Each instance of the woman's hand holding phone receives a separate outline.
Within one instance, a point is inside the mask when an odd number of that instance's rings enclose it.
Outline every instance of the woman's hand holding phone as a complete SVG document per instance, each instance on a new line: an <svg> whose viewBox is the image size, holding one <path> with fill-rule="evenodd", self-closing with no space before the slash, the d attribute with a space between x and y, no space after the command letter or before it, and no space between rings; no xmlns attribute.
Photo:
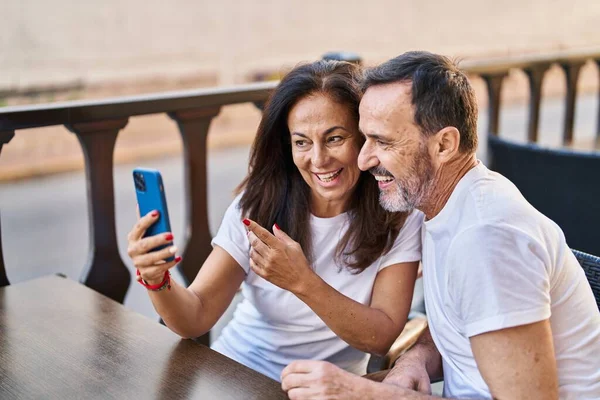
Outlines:
<svg viewBox="0 0 600 400"><path fill-rule="evenodd" d="M149 284L158 284L162 282L166 271L167 271L182 260L179 256L168 262L164 261L172 257L178 250L176 246L169 246L173 241L173 234L170 232L161 233L153 236L144 237L145 232L159 219L159 212L155 210L141 217L128 235L128 254L135 266L140 272L140 277ZM157 247L166 246L162 249L154 251Z"/></svg>

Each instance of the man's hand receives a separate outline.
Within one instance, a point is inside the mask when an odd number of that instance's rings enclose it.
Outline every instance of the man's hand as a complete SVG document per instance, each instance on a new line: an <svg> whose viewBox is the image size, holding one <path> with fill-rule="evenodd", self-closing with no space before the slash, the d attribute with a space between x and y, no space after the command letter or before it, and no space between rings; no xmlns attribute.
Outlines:
<svg viewBox="0 0 600 400"><path fill-rule="evenodd" d="M394 367L383 381L385 383L420 392L426 394L431 394L431 377L441 377L443 373L441 356L436 348L428 328L426 328L421 334L414 346L397 360Z"/></svg>
<svg viewBox="0 0 600 400"><path fill-rule="evenodd" d="M388 374L383 381L383 383L389 384L417 391L426 394L431 394L431 385L429 376L425 366L425 361L407 354L406 356L399 359L393 369Z"/></svg>
<svg viewBox="0 0 600 400"><path fill-rule="evenodd" d="M294 361L284 369L281 376L282 380L282 389L287 392L289 398L293 400L300 399L333 399L361 400L369 398L369 394L362 390L365 386L371 384L368 380L352 374L328 362L320 361Z"/></svg>
<svg viewBox="0 0 600 400"><path fill-rule="evenodd" d="M378 400L382 399L415 400L429 400L433 397L407 389L383 383L374 382L345 371L330 363L322 361L295 361L286 367L282 373L282 388L292 400L324 399L335 400L339 399L350 400Z"/></svg>

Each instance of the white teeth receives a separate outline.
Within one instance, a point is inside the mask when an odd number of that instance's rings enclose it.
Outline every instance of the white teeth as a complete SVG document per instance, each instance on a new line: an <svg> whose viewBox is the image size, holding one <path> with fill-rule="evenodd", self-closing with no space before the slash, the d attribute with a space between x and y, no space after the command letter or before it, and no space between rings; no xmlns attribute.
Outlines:
<svg viewBox="0 0 600 400"><path fill-rule="evenodd" d="M316 174L319 179L320 180L324 182L329 182L333 180L341 173L342 169L337 170L337 171L326 174Z"/></svg>
<svg viewBox="0 0 600 400"><path fill-rule="evenodd" d="M394 180L394 178L390 176L374 175L375 179L378 181L389 182Z"/></svg>

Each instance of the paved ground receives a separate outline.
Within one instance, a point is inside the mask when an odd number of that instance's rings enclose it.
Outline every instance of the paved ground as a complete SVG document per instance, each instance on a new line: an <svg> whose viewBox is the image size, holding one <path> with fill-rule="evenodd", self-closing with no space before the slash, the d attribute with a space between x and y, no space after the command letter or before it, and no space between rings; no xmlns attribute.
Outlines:
<svg viewBox="0 0 600 400"><path fill-rule="evenodd" d="M13 283L52 273L61 272L76 280L87 258L88 238L85 179L82 172L78 172L33 179L14 183L0 183L3 250L9 278ZM241 180L245 174L247 166L248 146L213 151L208 156L209 170L209 209L211 229L214 233L227 206L232 198L232 190ZM126 260L126 235L135 220L135 197L130 174L134 165L117 165L115 169L116 216L120 250ZM182 236L183 205L182 170L181 157L171 157L143 163L161 170L165 181L173 228L176 239ZM593 135L598 108L597 99L587 95L579 103L576 125L576 137L579 143L589 144ZM544 132L542 143L552 145L560 143L562 103L556 100L548 100L544 104L540 129ZM516 105L503 109L500 134L518 139L523 138L526 122L526 107ZM125 303L129 307L155 319L156 315L140 284L132 284ZM481 128L486 127L486 118L483 114L480 119ZM480 157L485 160L485 151L480 151Z"/></svg>

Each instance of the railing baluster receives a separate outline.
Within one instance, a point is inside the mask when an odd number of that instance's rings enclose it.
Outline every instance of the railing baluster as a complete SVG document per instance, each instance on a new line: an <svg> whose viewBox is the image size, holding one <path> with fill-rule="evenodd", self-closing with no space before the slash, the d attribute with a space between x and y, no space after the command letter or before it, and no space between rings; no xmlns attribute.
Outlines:
<svg viewBox="0 0 600 400"><path fill-rule="evenodd" d="M10 284L7 277L4 260L3 253L3 248L1 230L1 218L0 220L0 287L6 286ZM0 155L3 145L9 143L14 136L14 131L5 131L0 133Z"/></svg>
<svg viewBox="0 0 600 400"><path fill-rule="evenodd" d="M488 93L488 134L497 136L499 132L499 120L501 100L501 92L503 80L507 73L499 73L501 74L485 75L481 75L486 82Z"/></svg>
<svg viewBox="0 0 600 400"><path fill-rule="evenodd" d="M208 222L207 181L207 137L211 121L220 112L220 107L205 108L179 111L168 115L177 122L184 146L184 162L186 211L185 244L182 262L178 267L186 280L185 284L189 285L196 276L201 266L211 251L211 235Z"/></svg>
<svg viewBox="0 0 600 400"><path fill-rule="evenodd" d="M116 235L115 208L113 173L113 162L114 148L119 131L126 126L128 119L118 119L86 123L79 123L66 126L70 131L76 134L84 153L87 184L87 194L90 230L90 248L88 260L80 279L87 286L119 302L123 302L130 283L131 275L121 258L119 253Z"/></svg>
<svg viewBox="0 0 600 400"><path fill-rule="evenodd" d="M567 90L565 101L565 110L563 132L563 145L571 145L573 141L573 133L576 102L577 90L577 84L580 71L584 63L561 63L561 67L565 73L565 77Z"/></svg>
<svg viewBox="0 0 600 400"><path fill-rule="evenodd" d="M528 75L530 90L530 96L529 117L527 135L529 142L536 142L537 140L539 124L540 109L542 93L542 86L544 75L551 64L538 64L524 69L524 72Z"/></svg>

